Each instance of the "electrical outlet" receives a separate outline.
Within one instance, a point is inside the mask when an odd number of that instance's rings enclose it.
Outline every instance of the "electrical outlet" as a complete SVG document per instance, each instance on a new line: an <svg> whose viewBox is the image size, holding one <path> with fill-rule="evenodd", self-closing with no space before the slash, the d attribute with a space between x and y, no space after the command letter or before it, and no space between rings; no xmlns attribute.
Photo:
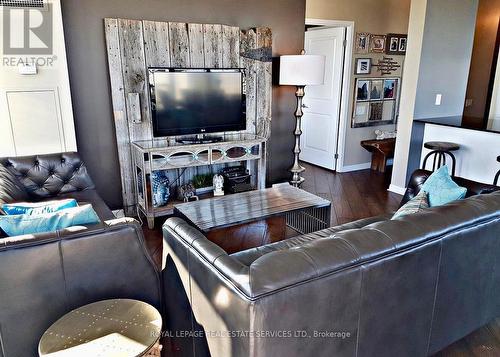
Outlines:
<svg viewBox="0 0 500 357"><path fill-rule="evenodd" d="M437 94L435 100L435 104L436 106L440 106L442 101L442 94Z"/></svg>

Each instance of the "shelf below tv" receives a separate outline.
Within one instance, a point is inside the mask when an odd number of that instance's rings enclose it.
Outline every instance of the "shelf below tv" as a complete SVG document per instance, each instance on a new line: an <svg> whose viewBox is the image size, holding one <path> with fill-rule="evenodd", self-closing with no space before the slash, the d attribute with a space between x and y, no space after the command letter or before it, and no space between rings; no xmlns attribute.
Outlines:
<svg viewBox="0 0 500 357"><path fill-rule="evenodd" d="M214 143L223 142L224 140L223 136L213 136L199 135L195 135L197 136L181 137L176 138L176 142L179 143L188 145L195 144L207 144Z"/></svg>

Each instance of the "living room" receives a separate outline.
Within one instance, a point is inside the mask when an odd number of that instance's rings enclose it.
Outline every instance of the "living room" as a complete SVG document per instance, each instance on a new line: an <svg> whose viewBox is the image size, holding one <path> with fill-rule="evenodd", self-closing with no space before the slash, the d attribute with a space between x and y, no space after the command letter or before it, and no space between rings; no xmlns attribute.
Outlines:
<svg viewBox="0 0 500 357"><path fill-rule="evenodd" d="M500 229L500 138L498 129L500 2L481 0L385 0L376 2L339 0L209 1L183 0L21 0L0 2L2 25L2 65L0 69L0 320L0 356L405 356L500 356Z"/></svg>

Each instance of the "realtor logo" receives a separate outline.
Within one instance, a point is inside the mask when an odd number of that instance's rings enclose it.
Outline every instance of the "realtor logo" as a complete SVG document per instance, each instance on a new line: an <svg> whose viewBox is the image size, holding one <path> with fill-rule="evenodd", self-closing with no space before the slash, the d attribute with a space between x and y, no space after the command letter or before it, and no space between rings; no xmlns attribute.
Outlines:
<svg viewBox="0 0 500 357"><path fill-rule="evenodd" d="M47 4L44 8L39 9L35 8L25 8L3 7L3 55L51 55L53 50L53 35L52 37L53 26L52 9L51 4Z"/></svg>

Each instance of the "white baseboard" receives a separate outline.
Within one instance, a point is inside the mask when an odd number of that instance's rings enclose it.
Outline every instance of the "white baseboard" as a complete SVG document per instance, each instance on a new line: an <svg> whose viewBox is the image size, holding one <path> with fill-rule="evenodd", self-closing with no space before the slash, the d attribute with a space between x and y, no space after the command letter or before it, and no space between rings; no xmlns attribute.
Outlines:
<svg viewBox="0 0 500 357"><path fill-rule="evenodd" d="M367 162L367 163L358 164L354 165L348 165L338 169L337 171L341 173L343 172L347 172L363 170L370 169L371 167L371 162ZM393 159L389 159L388 161L387 159L387 166L392 166L393 164Z"/></svg>
<svg viewBox="0 0 500 357"><path fill-rule="evenodd" d="M406 188L401 187L391 184L389 187L388 191L396 193L402 195L404 195L406 191Z"/></svg>
<svg viewBox="0 0 500 357"><path fill-rule="evenodd" d="M348 165L338 169L337 171L343 173L343 172L347 172L363 170L370 169L371 167L371 162L367 162L369 163L365 163L354 165Z"/></svg>

